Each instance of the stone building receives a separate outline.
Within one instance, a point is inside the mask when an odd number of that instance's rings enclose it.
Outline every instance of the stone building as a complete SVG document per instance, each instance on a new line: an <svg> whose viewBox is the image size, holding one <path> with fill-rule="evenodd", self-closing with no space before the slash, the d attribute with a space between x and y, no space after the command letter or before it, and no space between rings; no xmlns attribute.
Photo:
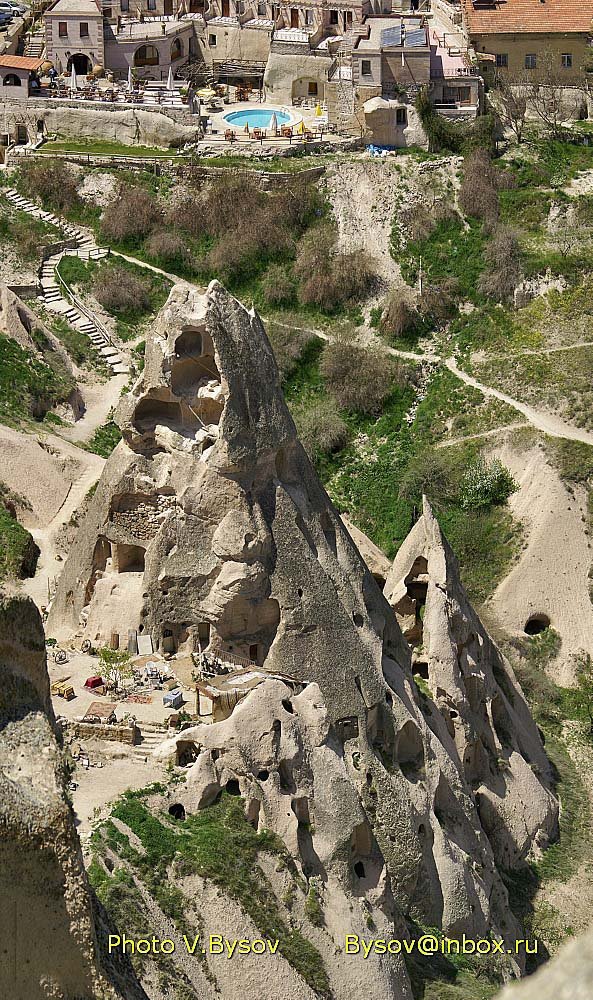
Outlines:
<svg viewBox="0 0 593 1000"><path fill-rule="evenodd" d="M523 75L535 72L541 68L552 71L571 85L591 58L590 47L593 26L593 0L556 0L552 3L546 3L541 0L507 0L503 3L484 4L476 0L461 0L462 21L469 43L474 48L478 60L482 60L498 71Z"/></svg>
<svg viewBox="0 0 593 1000"><path fill-rule="evenodd" d="M105 66L103 15L99 0L58 0L44 15L46 38L46 56L61 72L70 72L73 66L77 74L86 75L96 66Z"/></svg>

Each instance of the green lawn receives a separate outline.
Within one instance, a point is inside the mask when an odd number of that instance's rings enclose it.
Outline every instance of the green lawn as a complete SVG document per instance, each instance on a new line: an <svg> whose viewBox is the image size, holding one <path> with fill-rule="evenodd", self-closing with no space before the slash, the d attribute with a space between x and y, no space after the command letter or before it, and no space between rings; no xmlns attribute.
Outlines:
<svg viewBox="0 0 593 1000"><path fill-rule="evenodd" d="M128 145L123 143L95 140L78 142L71 140L62 139L60 140L50 141L41 146L39 152L45 154L64 153L87 153L91 155L108 155L133 157L160 158L179 158L176 150L139 145Z"/></svg>

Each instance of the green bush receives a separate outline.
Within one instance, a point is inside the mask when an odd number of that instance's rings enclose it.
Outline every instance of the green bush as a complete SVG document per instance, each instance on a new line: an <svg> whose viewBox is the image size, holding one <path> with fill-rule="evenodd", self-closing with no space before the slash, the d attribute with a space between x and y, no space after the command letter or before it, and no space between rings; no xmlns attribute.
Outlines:
<svg viewBox="0 0 593 1000"><path fill-rule="evenodd" d="M465 510L476 510L506 503L510 495L518 490L518 486L511 473L498 459L494 459L489 463L481 456L466 470L459 487L459 504Z"/></svg>
<svg viewBox="0 0 593 1000"><path fill-rule="evenodd" d="M24 193L31 198L40 200L44 207L67 213L79 207L81 203L77 190L77 178L75 172L63 160L53 159L47 161L39 160L31 160L24 163L20 168L19 181L20 186Z"/></svg>
<svg viewBox="0 0 593 1000"><path fill-rule="evenodd" d="M300 440L311 459L315 461L324 455L330 454L339 450L346 444L349 434L347 425L339 414L336 404L333 400L321 398L312 402L306 401L294 408L292 413Z"/></svg>

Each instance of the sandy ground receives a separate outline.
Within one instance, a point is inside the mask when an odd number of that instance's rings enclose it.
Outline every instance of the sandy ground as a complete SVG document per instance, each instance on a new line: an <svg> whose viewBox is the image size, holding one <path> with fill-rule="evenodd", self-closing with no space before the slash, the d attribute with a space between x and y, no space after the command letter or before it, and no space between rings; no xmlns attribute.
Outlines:
<svg viewBox="0 0 593 1000"><path fill-rule="evenodd" d="M81 719L92 702L104 699L83 687L88 677L100 674L100 665L98 657L80 653L71 653L67 644L62 647L67 649L69 657L68 663L58 665L49 658L48 665L51 682L67 678L74 689L76 697L70 701L54 696L53 700L55 715L61 715L68 719ZM116 716L119 721L126 715L131 715L136 718L141 727L143 723L165 723L173 710L163 706L163 691L151 690L147 686L146 695L152 697L149 704L126 701L113 696L107 696L104 700L116 703ZM160 668L169 670L177 677L174 660L166 663L156 656L137 658L133 661L133 666L141 666L149 660L158 664ZM184 687L184 711L195 712L195 696L189 684L184 684L185 676L179 676L180 686Z"/></svg>
<svg viewBox="0 0 593 1000"><path fill-rule="evenodd" d="M363 162L351 161L337 164L328 171L327 188L338 227L338 242L344 251L363 250L376 260L378 272L383 280L390 284L401 279L399 267L391 256L389 249L393 216L401 193L397 175L392 163L369 159Z"/></svg>
<svg viewBox="0 0 593 1000"><path fill-rule="evenodd" d="M111 378L104 382L85 385L80 386L86 409L84 416L70 427L61 428L60 435L74 442L87 442L98 428L102 426L107 422L111 409L115 408L128 381L128 375L119 375Z"/></svg>
<svg viewBox="0 0 593 1000"><path fill-rule="evenodd" d="M512 472L521 489L511 497L509 503L513 515L525 525L527 538L526 545L517 564L496 590L490 603L498 619L507 631L522 633L524 624L532 613L545 612L563 639L559 659L549 668L559 684L573 684L574 672L569 661L570 655L580 649L593 649L593 609L588 592L588 575L593 555L586 531L586 498L583 491L575 491L574 497L568 493L557 472L548 464L543 448L535 447L527 452L518 451L510 444L505 444L494 452Z"/></svg>
<svg viewBox="0 0 593 1000"><path fill-rule="evenodd" d="M138 789L163 778L164 770L163 764L149 754L147 759L133 748L114 742L95 740L74 740L75 744L82 747L88 754L91 765L88 769L78 764L75 768L71 779L79 786L71 792L78 833L84 840L91 832L92 824L108 813L110 804L128 789ZM95 766L100 762L102 767Z"/></svg>

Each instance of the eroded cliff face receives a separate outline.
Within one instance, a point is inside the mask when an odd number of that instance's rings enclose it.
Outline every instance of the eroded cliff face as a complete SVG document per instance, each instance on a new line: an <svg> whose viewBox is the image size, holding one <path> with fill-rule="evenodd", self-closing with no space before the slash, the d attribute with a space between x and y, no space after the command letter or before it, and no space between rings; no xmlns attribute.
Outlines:
<svg viewBox="0 0 593 1000"><path fill-rule="evenodd" d="M275 361L260 320L214 282L205 296L186 284L175 286L147 345L146 368L119 411L123 439L111 456L59 583L48 626L54 635L79 633L104 641L113 630L125 638L129 628L151 635L155 648L171 651L222 648L256 663L318 686L332 734L330 742L355 807L356 823L345 824L340 844L341 884L354 894L360 889L355 863L363 862L365 889L394 900L396 912L455 934L520 937L476 803L476 796L451 732L450 720L431 699L420 695L410 668L410 650L392 611L343 526L299 442L281 392ZM304 870L312 853L321 860L332 837L323 819L327 792L320 777L314 795L308 795L306 773L293 768L294 787L281 788L283 823L276 822L284 836L287 824ZM254 751L233 763L247 799L263 794L258 772L265 768ZM301 798L309 799L310 843L298 842L298 816L290 803ZM320 877L329 881L334 868L321 862ZM282 754L271 757L270 766L281 775ZM245 739L256 744L261 736L254 727ZM506 836L490 827L495 843ZM265 808L253 820L264 825ZM281 704L273 721L282 724Z"/></svg>
<svg viewBox="0 0 593 1000"><path fill-rule="evenodd" d="M413 649L413 672L426 682L437 707L446 722L448 734L474 798L482 826L493 849L497 865L512 870L532 852L542 851L558 834L558 802L553 792L553 775L540 735L509 663L491 639L471 605L461 583L457 561L426 499L423 514L398 552L384 590Z"/></svg>
<svg viewBox="0 0 593 1000"><path fill-rule="evenodd" d="M100 968L91 894L86 878L72 811L65 794L66 766L57 738L50 698L43 631L39 614L31 600L0 597L0 900L0 934L2 957L0 964L0 996L16 1000L98 1000L113 1000L121 995L110 986ZM139 1000L144 994L131 984L129 996Z"/></svg>

